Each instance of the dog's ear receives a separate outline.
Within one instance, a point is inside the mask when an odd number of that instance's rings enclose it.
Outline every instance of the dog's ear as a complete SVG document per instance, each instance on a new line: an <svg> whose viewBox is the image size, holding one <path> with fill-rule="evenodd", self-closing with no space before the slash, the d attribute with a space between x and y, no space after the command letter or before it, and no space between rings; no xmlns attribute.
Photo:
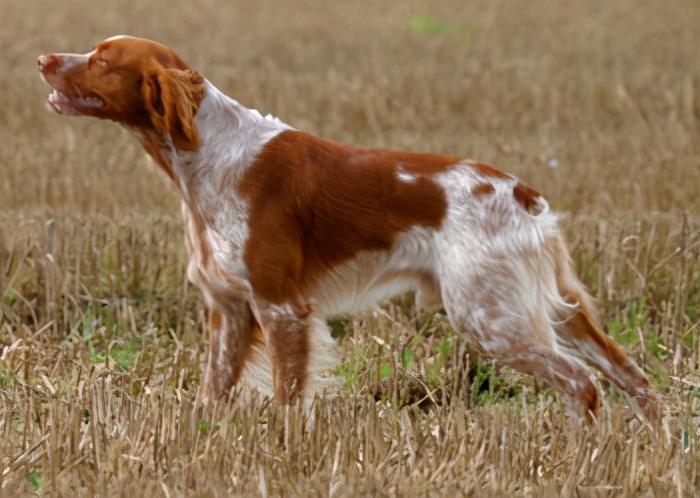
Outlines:
<svg viewBox="0 0 700 498"><path fill-rule="evenodd" d="M141 91L146 110L155 129L164 136L169 134L175 147L181 150L196 150L200 144L200 138L194 121L194 117L204 94L204 78L196 71L190 69L186 70L166 68L156 63L144 74Z"/></svg>

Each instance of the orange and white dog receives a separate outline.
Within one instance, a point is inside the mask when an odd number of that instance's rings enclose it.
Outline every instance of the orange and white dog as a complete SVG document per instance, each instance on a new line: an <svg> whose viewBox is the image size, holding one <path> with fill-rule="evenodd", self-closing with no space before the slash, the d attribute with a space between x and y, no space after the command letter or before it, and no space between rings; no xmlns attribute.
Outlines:
<svg viewBox="0 0 700 498"><path fill-rule="evenodd" d="M643 372L598 325L589 297L573 271L554 215L541 195L514 177L478 162L451 157L384 150L365 150L324 140L295 129L277 119L246 108L225 95L166 46L147 40L121 36L108 39L86 54L53 54L38 57L39 71L53 90L47 104L59 114L93 116L118 122L132 132L181 193L189 256L188 277L202 292L210 311L211 335L205 376L206 390L214 396L226 396L244 372L261 379L266 365L274 396L284 404L323 385L323 374L330 366L334 343L325 324L326 317L366 309L370 304L415 289L419 306L444 306L451 325L485 353L522 372L542 378L561 392L574 412L586 416L595 415L600 405L599 393L586 364L598 369L650 414L655 413L660 399Z"/></svg>

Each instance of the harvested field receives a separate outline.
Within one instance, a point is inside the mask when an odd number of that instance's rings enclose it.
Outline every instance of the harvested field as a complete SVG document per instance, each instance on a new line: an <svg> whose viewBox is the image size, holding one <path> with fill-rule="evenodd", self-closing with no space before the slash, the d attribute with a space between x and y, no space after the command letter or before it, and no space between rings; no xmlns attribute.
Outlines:
<svg viewBox="0 0 700 498"><path fill-rule="evenodd" d="M138 0L1 2L0 59L0 496L699 496L700 490L700 30L699 1L581 0L516 2L512 0L369 2L203 0L197 3ZM545 194L551 206L561 213L578 273L595 296L605 328L643 365L665 400L665 415L653 426L637 418L621 394L601 379L606 396L601 420L592 428L566 418L560 399L546 386L472 353L441 316L417 316L409 300L396 300L364 315L333 319L344 357L337 370L347 378L341 397L314 401L314 425L307 427L303 413L254 396L234 396L230 403L201 406L196 397L207 333L200 294L185 280L185 254L177 195L144 156L139 144L113 123L58 116L43 109L48 87L40 81L35 62L41 52L88 52L99 40L121 33L152 38L167 44L221 89L247 106L275 115L299 129L358 146L395 148L475 158L515 174Z"/></svg>

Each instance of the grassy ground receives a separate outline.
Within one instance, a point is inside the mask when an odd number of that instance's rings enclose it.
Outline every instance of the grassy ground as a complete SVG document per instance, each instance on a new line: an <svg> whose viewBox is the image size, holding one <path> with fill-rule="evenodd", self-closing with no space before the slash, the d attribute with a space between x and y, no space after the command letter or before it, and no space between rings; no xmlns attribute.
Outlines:
<svg viewBox="0 0 700 498"><path fill-rule="evenodd" d="M65 0L61 3L35 0L0 4L0 404L0 496L268 496L452 496L696 496L700 491L700 68L700 7L696 0L663 2L585 0L560 2L495 0L426 2L229 1L167 2ZM228 405L199 406L196 399L205 334L201 298L184 279L185 258L176 197L130 137L113 124L51 115L42 108L48 88L39 81L34 58L45 51L87 51L98 41L119 32L151 37L170 45L224 91L250 107L275 114L296 127L348 143L473 157L517 174L546 195L551 205L561 213L579 274L595 295L606 327L645 368L663 394L667 413L654 427L639 422L618 392L603 382L607 401L599 425L587 429L565 418L559 399L546 387L470 353L441 316L418 316L405 301L390 303L372 313L332 321L345 353L339 370L348 380L342 396L314 404L315 426L306 431L303 414L262 399L237 397Z"/></svg>

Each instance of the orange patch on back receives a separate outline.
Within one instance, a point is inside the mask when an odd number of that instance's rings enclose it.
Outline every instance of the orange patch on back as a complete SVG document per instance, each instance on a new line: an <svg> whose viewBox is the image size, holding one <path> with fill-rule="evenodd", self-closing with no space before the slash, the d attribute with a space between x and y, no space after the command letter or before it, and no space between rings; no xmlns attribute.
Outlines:
<svg viewBox="0 0 700 498"><path fill-rule="evenodd" d="M495 178L500 179L512 179L512 176L488 165L471 160L466 160L461 162L467 165L478 171L482 176Z"/></svg>
<svg viewBox="0 0 700 498"><path fill-rule="evenodd" d="M253 288L260 297L274 303L289 302L300 296L305 287L331 268L351 259L362 251L389 250L397 235L415 226L439 229L447 213L447 201L443 189L429 177L448 169L459 162L457 158L381 150L362 150L323 140L302 132L286 130L267 144L243 180L239 193L250 201L250 236L243 254ZM399 169L416 177L411 182L401 181L397 176Z"/></svg>
<svg viewBox="0 0 700 498"><path fill-rule="evenodd" d="M541 194L532 188L521 183L518 183L513 189L513 194L516 201L529 213L533 215L537 215L541 213L542 209L542 205L537 201L541 196Z"/></svg>
<svg viewBox="0 0 700 498"><path fill-rule="evenodd" d="M492 184L488 183L481 183L476 186L472 189L472 193L476 196L481 196L493 194L495 192L495 188Z"/></svg>

